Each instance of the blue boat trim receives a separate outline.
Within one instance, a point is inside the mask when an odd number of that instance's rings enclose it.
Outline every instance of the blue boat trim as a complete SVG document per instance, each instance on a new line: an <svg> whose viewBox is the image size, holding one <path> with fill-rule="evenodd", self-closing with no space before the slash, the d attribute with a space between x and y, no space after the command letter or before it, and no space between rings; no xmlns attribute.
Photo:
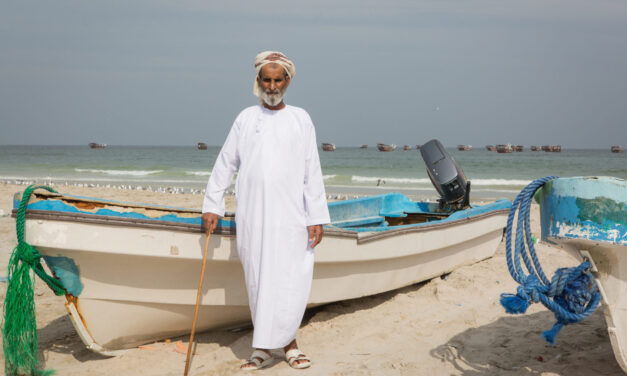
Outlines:
<svg viewBox="0 0 627 376"><path fill-rule="evenodd" d="M352 200L332 202L328 204L331 220L331 224L325 227L354 233L387 231L394 229L417 228L431 225L435 223L448 222L469 218L491 212L511 208L511 202L507 200L500 200L493 203L455 212L443 211L438 208L438 203L416 202L412 201L405 195L398 193L391 193L381 195L365 197ZM64 197L70 201L79 196L59 196L40 200L29 204L27 209L32 211L77 214L84 216L95 216L107 218L122 218L135 219L151 222L200 226L202 222L200 212L187 209L139 204L131 204L138 207L126 207L127 203L80 197L84 201L96 203L106 202L108 207L86 210L64 201ZM422 223L418 223L390 226L385 218L401 218L417 214L432 215L435 220ZM232 217L219 219L218 228L235 230L235 222ZM158 216L150 216L142 213L140 209L150 210L154 213L164 212ZM115 211L115 206L125 207L124 210ZM15 200L14 206L19 206L19 200Z"/></svg>

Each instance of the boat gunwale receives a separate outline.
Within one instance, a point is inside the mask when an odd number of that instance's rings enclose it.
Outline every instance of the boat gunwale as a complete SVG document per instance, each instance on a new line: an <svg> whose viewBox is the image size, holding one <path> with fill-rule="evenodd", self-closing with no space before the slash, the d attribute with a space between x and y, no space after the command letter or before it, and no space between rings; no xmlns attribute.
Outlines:
<svg viewBox="0 0 627 376"><path fill-rule="evenodd" d="M123 217L116 217L101 215L81 213L73 213L45 210L27 209L25 213L25 219L34 219L84 223L143 228L198 233L204 233L201 225L169 221L156 221L148 219L143 219ZM358 245L372 241L384 239L389 237L417 232L423 232L438 229L444 229L484 219L490 217L509 213L509 209L497 209L488 212L476 214L472 216L443 222L436 222L414 226L398 228L390 228L389 230L373 232L358 232L340 228L325 227L325 235L346 238L356 239ZM213 233L218 235L235 236L236 232L235 227L218 227ZM15 218L18 210L13 208L11 216Z"/></svg>

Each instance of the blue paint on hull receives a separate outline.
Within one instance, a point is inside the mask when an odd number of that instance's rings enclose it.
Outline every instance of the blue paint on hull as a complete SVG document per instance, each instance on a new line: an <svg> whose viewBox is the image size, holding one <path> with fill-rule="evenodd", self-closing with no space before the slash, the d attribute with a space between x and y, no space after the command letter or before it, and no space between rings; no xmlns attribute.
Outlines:
<svg viewBox="0 0 627 376"><path fill-rule="evenodd" d="M621 179L609 177L575 177L556 179L546 184L536 195L536 200L541 204L541 222L542 236L543 240L558 239L581 239L623 245L627 245L627 182Z"/></svg>

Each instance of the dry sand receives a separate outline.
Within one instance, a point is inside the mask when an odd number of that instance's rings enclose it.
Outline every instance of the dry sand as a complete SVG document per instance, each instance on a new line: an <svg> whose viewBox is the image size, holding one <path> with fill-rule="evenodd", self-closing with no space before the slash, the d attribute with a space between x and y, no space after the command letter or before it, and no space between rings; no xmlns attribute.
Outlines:
<svg viewBox="0 0 627 376"><path fill-rule="evenodd" d="M312 368L300 371L290 369L282 357L282 351L275 351L276 360L270 367L256 373L265 375L490 375L622 375L611 348L604 319L600 309L585 322L565 327L557 338L555 347L549 345L541 338L541 332L550 328L554 322L552 314L537 303L524 316L507 315L499 303L499 293L515 291L515 284L507 271L503 241L493 258L457 270L447 276L379 295L332 304L307 311L298 337L299 345L313 360ZM186 355L175 351L175 342L181 340L187 346L188 337L172 338L170 342L151 343L143 349L132 349L120 357L107 358L88 351L77 335L65 313L64 298L54 296L43 282L36 281L36 302L40 357L42 366L56 370L58 375L182 375ZM238 332L212 331L198 334L196 351L189 375L220 375L245 374L237 369L242 360L250 355L252 332L250 328ZM63 192L95 197L197 208L201 206L202 196L97 188L59 187ZM13 217L0 217L0 276L5 276L9 255L16 243ZM550 276L557 267L575 265L576 261L560 250L541 244L537 247L544 269ZM26 188L18 185L0 184L0 210L7 214L12 208L12 194ZM533 206L532 226L535 235L539 235L539 208ZM3 281L0 285L0 298L4 299L6 285ZM0 354L0 369L4 369L3 358Z"/></svg>

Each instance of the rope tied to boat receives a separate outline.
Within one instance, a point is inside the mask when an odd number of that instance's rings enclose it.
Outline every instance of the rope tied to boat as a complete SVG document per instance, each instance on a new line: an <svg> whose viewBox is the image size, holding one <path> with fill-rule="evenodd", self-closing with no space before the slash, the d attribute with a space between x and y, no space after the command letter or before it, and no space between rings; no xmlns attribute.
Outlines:
<svg viewBox="0 0 627 376"><path fill-rule="evenodd" d="M557 269L551 280L547 278L541 266L534 247L534 239L531 234L530 215L530 209L534 194L539 189L547 182L558 177L549 176L534 181L525 187L515 199L509 213L506 231L506 258L509 271L513 279L519 283L516 294L501 294L500 303L505 309L507 313L516 314L525 313L530 304L539 302L554 313L556 322L550 330L543 332L544 339L551 344L555 344L555 339L563 326L581 321L592 314L599 305L601 298L595 279L590 270L590 263L586 260L576 267ZM516 213L518 213L514 253L512 253L512 229ZM528 273L523 271L523 263Z"/></svg>
<svg viewBox="0 0 627 376"><path fill-rule="evenodd" d="M60 281L46 272L41 263L41 254L33 247L25 241L25 213L28 202L34 190L41 188L56 193L53 189L47 186L31 185L24 190L16 216L16 231L18 243L14 249L8 264L8 275L9 279L4 304L4 317L2 329L3 337L3 348L5 359L5 373L10 376L17 375L52 375L54 370L38 370L38 342L36 330L36 321L34 297L34 291L35 275L39 276L53 291L57 295L65 295L65 289ZM35 273L31 278L30 269Z"/></svg>

